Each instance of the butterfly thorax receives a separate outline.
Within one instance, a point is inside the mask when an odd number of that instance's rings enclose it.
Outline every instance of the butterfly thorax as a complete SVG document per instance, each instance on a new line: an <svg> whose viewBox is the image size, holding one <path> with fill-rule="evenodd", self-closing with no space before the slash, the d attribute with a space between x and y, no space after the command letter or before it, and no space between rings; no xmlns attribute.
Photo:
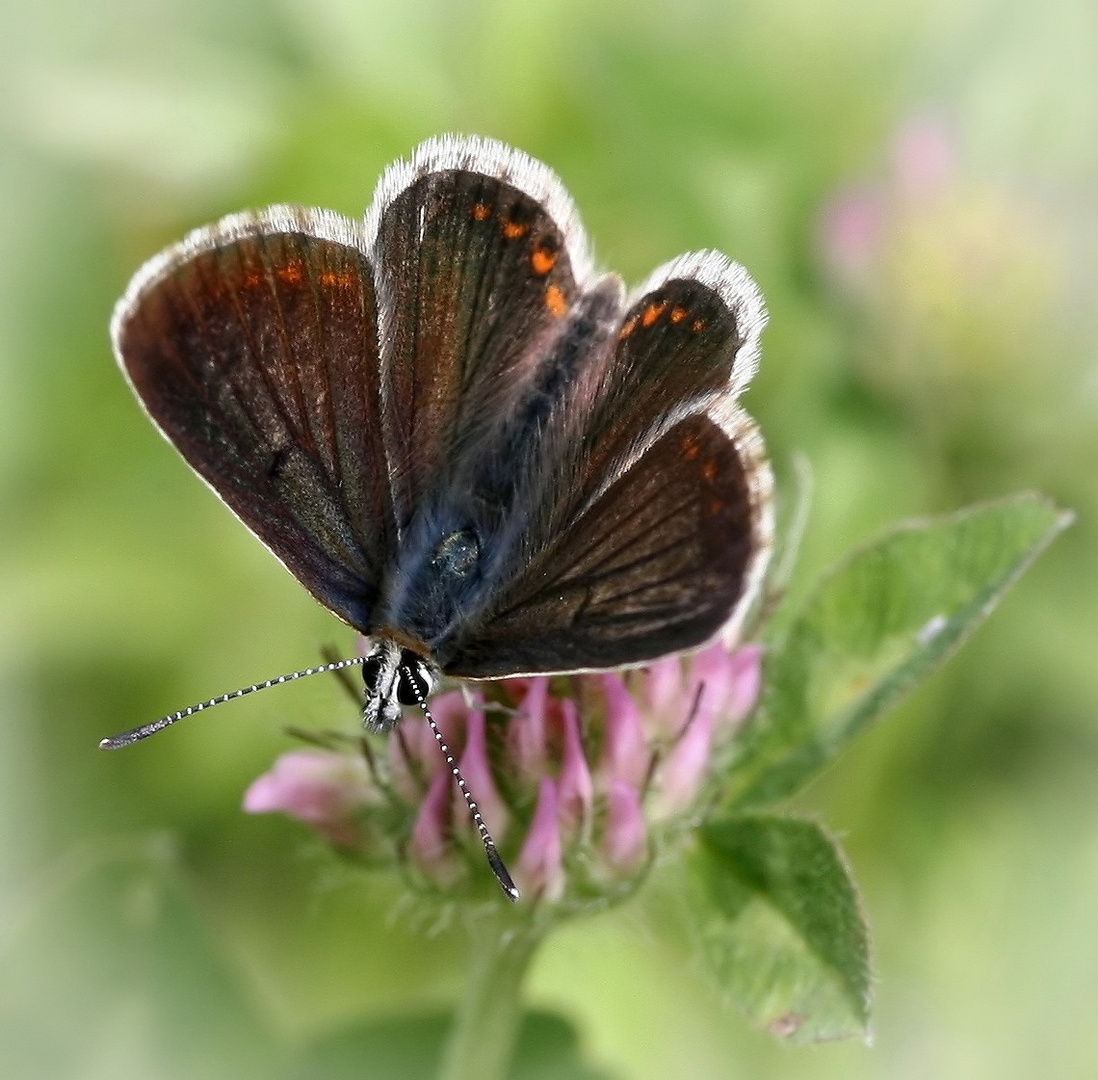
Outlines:
<svg viewBox="0 0 1098 1080"><path fill-rule="evenodd" d="M465 628L486 602L485 584L500 553L499 535L487 516L463 500L450 500L415 518L406 532L407 540L384 576L375 613L376 625L394 629L414 642L423 642L427 653L444 664L445 646L460 626Z"/></svg>
<svg viewBox="0 0 1098 1080"><path fill-rule="evenodd" d="M475 524L468 507L459 507L452 502L420 516L407 528L408 541L384 577L372 637L374 644L364 669L367 693L363 721L369 730L388 731L399 721L401 704L415 704L419 698L409 680L415 679L424 698L439 675L439 651L457 627L466 622L483 597L485 550L492 540L484 523Z"/></svg>

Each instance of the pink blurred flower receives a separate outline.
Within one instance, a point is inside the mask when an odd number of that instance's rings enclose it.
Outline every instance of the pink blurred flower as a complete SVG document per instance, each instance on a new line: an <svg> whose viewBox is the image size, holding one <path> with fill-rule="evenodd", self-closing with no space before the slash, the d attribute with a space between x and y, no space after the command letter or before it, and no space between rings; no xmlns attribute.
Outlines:
<svg viewBox="0 0 1098 1080"><path fill-rule="evenodd" d="M871 289L883 271L893 245L912 221L922 220L932 205L956 186L958 149L956 138L942 118L926 113L913 115L894 131L889 149L887 175L877 180L856 179L836 190L823 204L818 223L818 241L823 264L839 284L859 290Z"/></svg>
<svg viewBox="0 0 1098 1080"><path fill-rule="evenodd" d="M862 284L872 273L879 257L886 225L887 209L881 194L867 187L853 187L838 192L827 201L821 214L819 230L821 251L825 265L838 280L845 284Z"/></svg>
<svg viewBox="0 0 1098 1080"><path fill-rule="evenodd" d="M927 199L940 194L947 189L955 178L956 168L956 141L942 119L929 115L914 116L901 126L894 138L891 163L893 181L899 192L911 199Z"/></svg>

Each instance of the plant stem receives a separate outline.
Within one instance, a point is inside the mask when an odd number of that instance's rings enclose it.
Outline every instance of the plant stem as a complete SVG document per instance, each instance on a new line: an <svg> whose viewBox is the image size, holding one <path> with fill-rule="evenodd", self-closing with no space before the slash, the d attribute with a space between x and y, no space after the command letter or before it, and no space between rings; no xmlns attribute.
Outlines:
<svg viewBox="0 0 1098 1080"><path fill-rule="evenodd" d="M515 920L505 917L478 919L471 936L470 974L445 1045L439 1076L440 1080L506 1080L523 1012L522 983L542 933L529 925L516 924Z"/></svg>

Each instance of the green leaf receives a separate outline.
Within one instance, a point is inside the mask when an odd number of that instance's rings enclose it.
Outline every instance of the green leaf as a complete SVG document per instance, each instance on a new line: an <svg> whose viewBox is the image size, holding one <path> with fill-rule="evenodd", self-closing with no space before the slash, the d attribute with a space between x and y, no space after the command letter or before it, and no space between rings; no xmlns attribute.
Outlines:
<svg viewBox="0 0 1098 1080"><path fill-rule="evenodd" d="M403 1080L433 1080L437 1075L441 1049L452 1018L448 1014L435 1013L428 1015L403 1017L360 1022L330 1034L303 1048L288 1062L285 1070L275 1075L280 1080L355 1080L366 1077L399 1077Z"/></svg>
<svg viewBox="0 0 1098 1080"><path fill-rule="evenodd" d="M437 1013L422 1016L366 1021L330 1035L303 1050L280 1076L285 1080L357 1080L370 1077L398 1077L402 1080L432 1080L437 1077L444 1039L452 1022L452 1015ZM571 1021L551 1012L531 1011L524 1014L509 1075L514 1080L610 1080L607 1073L584 1062L578 1033Z"/></svg>
<svg viewBox="0 0 1098 1080"><path fill-rule="evenodd" d="M790 1041L805 1042L867 1034L869 1006L868 935L852 882L837 847L816 823L789 818L744 815L710 823L701 829L703 877L716 912L701 934L706 957L728 996L759 1026Z"/></svg>
<svg viewBox="0 0 1098 1080"><path fill-rule="evenodd" d="M223 930L198 898L171 836L152 834L90 840L53 862L36 882L29 882L25 909L8 913L0 953L0 1076L28 1078L92 1076L155 1077L159 1080L270 1080L279 1064L281 1048L223 937Z"/></svg>
<svg viewBox="0 0 1098 1080"><path fill-rule="evenodd" d="M729 805L741 807L766 804L795 793L855 735L946 659L988 614L1021 573L1073 518L1037 495L1024 494L945 517L905 523L859 552L822 580L766 661L764 696L754 720L742 731L730 776Z"/></svg>

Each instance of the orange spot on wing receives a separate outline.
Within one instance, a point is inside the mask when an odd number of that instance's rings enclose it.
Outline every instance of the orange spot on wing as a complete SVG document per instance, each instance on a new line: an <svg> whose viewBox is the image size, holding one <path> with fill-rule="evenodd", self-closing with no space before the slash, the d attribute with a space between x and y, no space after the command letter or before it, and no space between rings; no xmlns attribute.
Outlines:
<svg viewBox="0 0 1098 1080"><path fill-rule="evenodd" d="M638 320L638 316L633 316L624 323L619 332L618 339L623 341L630 336L634 329Z"/></svg>
<svg viewBox="0 0 1098 1080"><path fill-rule="evenodd" d="M545 303L551 314L555 317L559 317L564 314L567 308L567 303L561 289L555 285L549 285L545 291Z"/></svg>
<svg viewBox="0 0 1098 1080"><path fill-rule="evenodd" d="M477 221L486 221L492 214L492 206L486 203L480 202L474 204L470 212L473 219Z"/></svg>
<svg viewBox="0 0 1098 1080"><path fill-rule="evenodd" d="M505 239L516 239L525 235L529 230L529 224L524 224L511 221L505 221L502 225L502 233Z"/></svg>
<svg viewBox="0 0 1098 1080"><path fill-rule="evenodd" d="M712 460L708 460L702 467L701 472L703 477L707 482L711 482L716 478L718 471L717 463Z"/></svg>
<svg viewBox="0 0 1098 1080"><path fill-rule="evenodd" d="M557 260L557 252L544 247L535 248L530 257L531 266L535 274L539 276L544 276L552 270Z"/></svg>
<svg viewBox="0 0 1098 1080"><path fill-rule="evenodd" d="M320 285L327 287L336 287L347 288L352 287L355 283L356 279L354 274L347 271L342 272L324 271L318 275L318 281Z"/></svg>
<svg viewBox="0 0 1098 1080"><path fill-rule="evenodd" d="M686 309L681 307L676 307L671 310L670 317L672 323L677 324L681 322L686 318L688 313Z"/></svg>
<svg viewBox="0 0 1098 1080"><path fill-rule="evenodd" d="M724 501L718 498L710 498L706 504L705 509L705 513L707 517L715 517L720 515L724 511L725 507Z"/></svg>
<svg viewBox="0 0 1098 1080"><path fill-rule="evenodd" d="M692 435L688 435L683 438L681 446L684 457L688 460L694 460L700 455L700 447L696 436Z"/></svg>
<svg viewBox="0 0 1098 1080"><path fill-rule="evenodd" d="M277 277L284 282L294 284L299 283L303 277L303 270L301 264L295 261L276 268L275 272Z"/></svg>
<svg viewBox="0 0 1098 1080"><path fill-rule="evenodd" d="M704 330L707 324L705 319L699 318L692 323L691 328L694 332L700 332Z"/></svg>
<svg viewBox="0 0 1098 1080"><path fill-rule="evenodd" d="M255 271L246 271L241 280L241 286L245 289L253 289L260 285L264 280L262 275Z"/></svg>
<svg viewBox="0 0 1098 1080"><path fill-rule="evenodd" d="M667 301L657 303L653 303L648 305L641 316L641 323L646 327L653 325L662 314L667 306Z"/></svg>

